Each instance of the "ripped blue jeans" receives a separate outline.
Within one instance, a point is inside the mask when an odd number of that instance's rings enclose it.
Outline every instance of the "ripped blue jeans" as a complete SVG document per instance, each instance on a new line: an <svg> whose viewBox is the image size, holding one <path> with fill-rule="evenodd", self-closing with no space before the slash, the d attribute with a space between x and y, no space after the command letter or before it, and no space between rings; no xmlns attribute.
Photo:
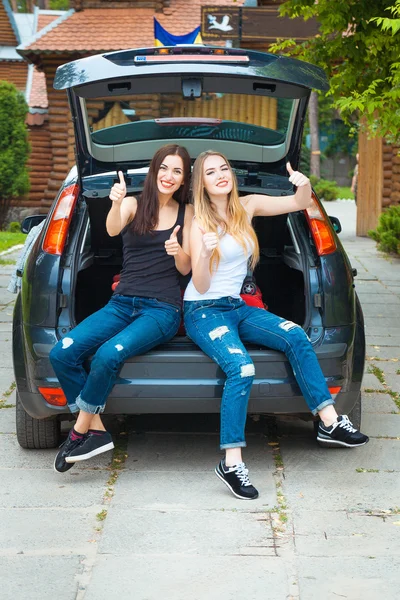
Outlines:
<svg viewBox="0 0 400 600"><path fill-rule="evenodd" d="M285 353L290 362L303 395L313 415L326 406L334 403L312 346L304 330L299 326L260 308L249 306L240 298L225 297L217 300L184 301L184 318L186 330L190 338L221 367L227 377L224 388L221 405L220 449L246 446L245 437L245 428L248 401L255 372L254 365L245 347L244 342L259 344Z"/></svg>
<svg viewBox="0 0 400 600"><path fill-rule="evenodd" d="M85 411L94 414L103 413L108 395L109 395L124 361L131 356L143 354L154 347L171 339L177 332L181 318L181 311L178 307L150 298L125 296L114 294L106 306L89 316L57 343L50 353L50 361L67 399L68 405L71 412ZM94 354L89 371L84 368L84 361Z"/></svg>

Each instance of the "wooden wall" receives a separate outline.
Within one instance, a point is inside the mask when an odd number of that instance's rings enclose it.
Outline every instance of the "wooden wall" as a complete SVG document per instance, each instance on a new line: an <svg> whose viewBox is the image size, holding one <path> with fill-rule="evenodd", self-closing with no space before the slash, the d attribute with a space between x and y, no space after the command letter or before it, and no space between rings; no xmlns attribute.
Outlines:
<svg viewBox="0 0 400 600"><path fill-rule="evenodd" d="M383 144L383 181L382 204L383 207L393 204L400 204L400 155L399 157L400 147L389 144L384 141Z"/></svg>
<svg viewBox="0 0 400 600"><path fill-rule="evenodd" d="M33 125L29 127L29 138L31 145L31 154L28 163L28 167L30 170L30 183L31 185L28 199L23 202L24 206L29 207L36 207L40 206L47 184L52 165L51 156L51 143L48 119L42 125L38 126Z"/></svg>
<svg viewBox="0 0 400 600"><path fill-rule="evenodd" d="M53 56L45 56L43 63L43 68L46 75L46 85L49 105L48 112L49 120L48 129L50 145L50 150L49 154L50 162L50 171L48 175L47 183L41 201L41 207L47 209L51 206L58 191L70 167L74 162L74 139L71 131L73 131L67 97L65 90L56 90L52 87L56 69L59 65L71 60L75 60L78 56L71 57Z"/></svg>
<svg viewBox="0 0 400 600"><path fill-rule="evenodd" d="M25 61L0 61L0 80L5 80L12 83L16 86L19 91L25 92L27 80L28 66Z"/></svg>

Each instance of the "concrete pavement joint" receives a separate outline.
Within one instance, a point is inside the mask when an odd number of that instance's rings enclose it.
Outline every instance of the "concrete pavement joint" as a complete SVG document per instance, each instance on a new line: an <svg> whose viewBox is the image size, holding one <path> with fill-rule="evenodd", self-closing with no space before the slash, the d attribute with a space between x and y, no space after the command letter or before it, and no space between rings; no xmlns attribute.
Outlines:
<svg viewBox="0 0 400 600"><path fill-rule="evenodd" d="M9 396L11 396L12 392L16 389L16 385L15 381L13 381L8 389L3 394L4 397L0 399L0 409L6 408L10 408L15 406L15 404L7 404L6 401Z"/></svg>
<svg viewBox="0 0 400 600"><path fill-rule="evenodd" d="M286 498L283 491L283 484L285 477L283 461L280 448L279 440L276 435L271 435L267 444L272 447L272 452L275 468L273 475L276 487L277 500L278 505L270 510L271 526L274 538L274 547L276 555L284 558L285 562L289 593L288 600L299 600L299 576L295 559L295 537L294 524L292 518L289 522L289 512ZM287 531L290 527L290 533Z"/></svg>
<svg viewBox="0 0 400 600"><path fill-rule="evenodd" d="M82 572L77 574L75 578L78 586L77 593L74 600L83 600L91 580L94 566L95 566L98 553L98 547L103 530L104 522L107 516L108 512L107 508L104 508L97 513L96 518L99 524L95 528L95 537L92 541L93 545L82 562ZM103 504L111 505L110 504L115 492L115 484L128 456L127 452L128 440L127 432L120 432L117 436L113 452L111 464L108 469L111 473L106 483L106 488L103 498Z"/></svg>

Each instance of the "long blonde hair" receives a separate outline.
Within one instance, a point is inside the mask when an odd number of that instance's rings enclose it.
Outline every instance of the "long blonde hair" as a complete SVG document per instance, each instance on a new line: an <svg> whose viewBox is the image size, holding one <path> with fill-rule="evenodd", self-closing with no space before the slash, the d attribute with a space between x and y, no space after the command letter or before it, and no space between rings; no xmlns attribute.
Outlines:
<svg viewBox="0 0 400 600"><path fill-rule="evenodd" d="M236 178L233 172L230 164L224 155L215 151L209 150L203 152L199 155L194 163L192 177L193 187L194 207L196 219L201 227L208 233L215 233L218 235L218 227L224 226L224 233L229 233L235 240L241 244L246 254L247 253L249 245L253 247L253 251L249 267L253 270L259 259L259 246L257 237L249 219L248 214L240 202ZM204 161L211 156L219 156L227 163L232 175L232 189L228 196L228 209L227 207L228 218L227 222L222 221L214 207L204 185ZM213 252L210 259L210 271L217 268L221 257L221 253L218 246Z"/></svg>

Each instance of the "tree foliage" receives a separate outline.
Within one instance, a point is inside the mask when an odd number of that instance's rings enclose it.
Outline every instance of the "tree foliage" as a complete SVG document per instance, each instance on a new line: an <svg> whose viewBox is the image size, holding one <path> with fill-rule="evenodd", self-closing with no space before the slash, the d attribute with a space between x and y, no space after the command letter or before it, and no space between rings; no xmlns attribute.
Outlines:
<svg viewBox="0 0 400 600"><path fill-rule="evenodd" d="M11 199L18 197L28 192L29 188L29 178L26 165L29 155L28 131L25 122L26 115L28 108L23 95L16 88L13 84L5 81L0 81L0 227L3 226Z"/></svg>
<svg viewBox="0 0 400 600"><path fill-rule="evenodd" d="M334 4L329 0L289 0L280 6L280 13L293 18L301 16L304 20L315 18L320 24L319 35L298 44L293 40L279 40L271 47L271 51L283 53L322 66L330 79L330 92L336 106L347 119L356 112L365 117L369 129L373 134L383 136L394 142L400 142L400 0L336 0Z"/></svg>

